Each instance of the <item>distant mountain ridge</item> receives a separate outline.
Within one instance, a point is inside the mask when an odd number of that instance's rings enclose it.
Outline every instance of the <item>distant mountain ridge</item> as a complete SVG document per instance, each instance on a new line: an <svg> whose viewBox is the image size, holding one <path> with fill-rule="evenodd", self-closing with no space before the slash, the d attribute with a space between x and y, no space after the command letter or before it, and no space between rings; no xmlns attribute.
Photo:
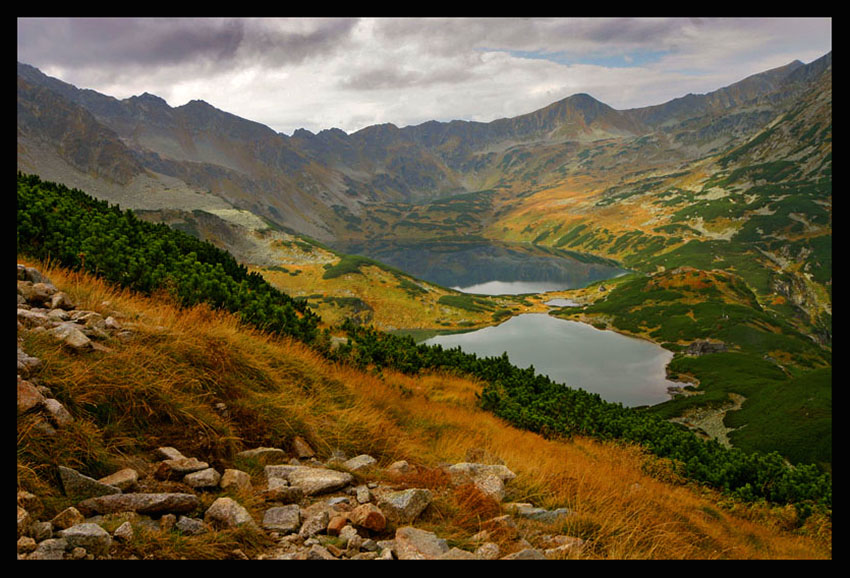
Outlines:
<svg viewBox="0 0 850 578"><path fill-rule="evenodd" d="M768 94L774 94L782 89L783 84L796 69L807 66L796 60L786 65L753 75L726 87L701 95L689 94L662 104L624 111L629 115L650 126L662 126L679 121L745 104ZM832 58L830 52L826 57Z"/></svg>
<svg viewBox="0 0 850 578"><path fill-rule="evenodd" d="M686 161L731 144L765 126L831 64L831 53L807 65L796 61L703 95L688 95L657 106L618 111L586 94L575 94L531 113L484 123L468 121L430 122L399 128L392 124L374 125L350 134L331 128L315 134L299 129L290 137L197 100L175 108L151 93L120 100L50 78L29 65L18 63L18 167L75 186L84 186L103 198L120 200L127 206L163 182L186 203L223 203L253 212L278 225L322 239L334 239L371 204L390 201L419 202L492 187L509 187L548 178L553 165L566 166L586 147L610 139L632 144L640 154L641 138L650 139L652 156L640 161L650 163Z"/></svg>

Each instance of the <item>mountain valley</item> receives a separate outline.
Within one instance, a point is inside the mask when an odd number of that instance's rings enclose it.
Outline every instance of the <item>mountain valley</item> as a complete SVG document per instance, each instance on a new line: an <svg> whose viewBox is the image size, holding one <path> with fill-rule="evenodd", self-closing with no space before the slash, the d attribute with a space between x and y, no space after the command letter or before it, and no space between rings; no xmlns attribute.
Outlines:
<svg viewBox="0 0 850 578"><path fill-rule="evenodd" d="M371 126L350 134L332 128L317 133L297 129L291 137L195 100L175 108L151 93L120 100L53 79L27 64L18 63L19 262L24 231L34 251L42 219L34 196L20 192L25 173L132 211L131 226L164 224L230 254L244 278L292 298L305 332L346 360L382 379L382 370L409 374L408 367L457 373L466 362L477 368L475 378L486 384L475 396L482 407L520 428L552 438L597 434L596 425L564 425L558 409L487 380L490 374L469 361L447 362L436 353L425 353L421 341L433 335L480 329L529 312L580 322L648 340L673 353L666 377L681 384L665 402L629 411L752 455L780 455L784 464L832 475L831 53L809 63L795 61L701 96L692 94L655 106L618 111L586 94L572 95L535 112L490 122L435 121L405 128L390 124ZM551 282L558 288L517 294L473 294L462 288L496 280ZM94 257L59 256L54 245L48 258L95 273ZM681 459L682 468L703 481L711 468ZM733 481L718 482L723 489L757 500L759 487L736 491ZM229 275L236 265L216 256ZM533 385L534 392L550 392L549 385ZM619 439L619 433L599 433L602 439ZM587 409L597 402L569 401Z"/></svg>

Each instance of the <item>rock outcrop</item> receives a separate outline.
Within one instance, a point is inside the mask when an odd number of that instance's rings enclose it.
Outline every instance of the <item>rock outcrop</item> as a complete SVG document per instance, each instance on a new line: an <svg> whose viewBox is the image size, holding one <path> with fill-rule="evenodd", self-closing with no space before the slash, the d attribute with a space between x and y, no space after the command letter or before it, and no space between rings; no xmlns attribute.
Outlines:
<svg viewBox="0 0 850 578"><path fill-rule="evenodd" d="M716 353L720 353L728 351L728 347L725 343L702 340L691 342L686 351L687 355L699 356Z"/></svg>

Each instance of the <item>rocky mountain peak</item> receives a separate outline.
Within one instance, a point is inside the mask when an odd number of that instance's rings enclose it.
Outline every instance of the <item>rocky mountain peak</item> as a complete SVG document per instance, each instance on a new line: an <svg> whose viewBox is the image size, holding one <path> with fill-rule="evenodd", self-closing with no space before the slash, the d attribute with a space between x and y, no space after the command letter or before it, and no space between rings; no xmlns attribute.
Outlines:
<svg viewBox="0 0 850 578"><path fill-rule="evenodd" d="M140 95L130 97L128 100L132 102L144 102L162 104L167 105L167 102L162 98L156 95L152 94L148 92L145 92Z"/></svg>

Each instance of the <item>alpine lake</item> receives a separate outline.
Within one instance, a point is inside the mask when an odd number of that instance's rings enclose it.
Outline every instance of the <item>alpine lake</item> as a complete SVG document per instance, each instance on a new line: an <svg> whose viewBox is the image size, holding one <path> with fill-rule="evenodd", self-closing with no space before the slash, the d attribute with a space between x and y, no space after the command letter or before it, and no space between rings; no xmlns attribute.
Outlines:
<svg viewBox="0 0 850 578"><path fill-rule="evenodd" d="M653 343L607 330L599 330L589 324L556 318L544 313L531 313L515 316L500 324L468 332L438 335L427 339L422 343L463 350L484 357L500 356L506 352L512 364L522 368L533 366L535 371L569 387L599 394L602 399L629 407L654 405L671 399L667 388L683 386L667 379L665 369L674 354ZM536 294L582 287L597 281L614 278L627 272L612 262L564 252L541 251L537 247L478 244L455 246L421 244L411 245L383 243L370 246L345 247L349 251L365 255L403 270L419 278L467 293L483 295ZM547 304L553 307L576 306L572 301L552 298Z"/></svg>

